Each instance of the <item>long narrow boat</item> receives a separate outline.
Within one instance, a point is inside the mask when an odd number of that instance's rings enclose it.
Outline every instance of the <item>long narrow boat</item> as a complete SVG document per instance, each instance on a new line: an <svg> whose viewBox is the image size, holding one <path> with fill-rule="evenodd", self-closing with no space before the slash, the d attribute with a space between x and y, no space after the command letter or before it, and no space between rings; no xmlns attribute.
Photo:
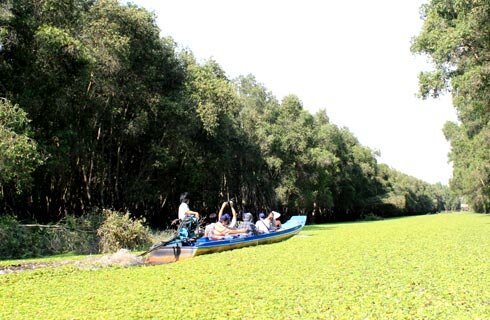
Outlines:
<svg viewBox="0 0 490 320"><path fill-rule="evenodd" d="M306 223L306 216L294 216L282 225L281 229L269 233L256 235L235 237L230 239L218 240L210 240L206 237L201 238L194 242L190 243L185 243L178 239L173 240L165 245L149 251L144 262L151 264L155 264L170 263L194 257L194 256L253 246L264 244L269 244L282 241L290 238L299 233Z"/></svg>

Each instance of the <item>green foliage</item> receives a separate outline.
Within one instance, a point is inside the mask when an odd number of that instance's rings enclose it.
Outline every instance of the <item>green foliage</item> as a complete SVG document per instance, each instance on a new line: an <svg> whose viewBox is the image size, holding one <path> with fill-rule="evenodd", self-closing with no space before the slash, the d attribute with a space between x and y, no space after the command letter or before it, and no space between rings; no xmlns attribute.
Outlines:
<svg viewBox="0 0 490 320"><path fill-rule="evenodd" d="M0 80L0 97L10 98L9 113L0 116L9 125L0 128L0 189L4 211L12 210L21 218L52 223L69 214L81 215L94 207L116 208L145 218L152 225L165 226L176 217L179 193L186 190L193 194L192 207L205 215L216 210L215 205L228 198L234 198L240 211L279 210L286 216L292 213L314 213L318 221L354 220L369 212L386 216L429 212L441 209L431 186L408 179L397 179L397 173L385 172L378 166L376 152L360 144L352 133L331 123L325 111L312 115L304 109L299 97L290 94L280 101L251 75L228 79L226 73L216 61L197 62L190 51L180 50L172 38L161 38L154 15L134 5L112 0L29 1L19 0L0 4ZM427 79L443 88L450 67ZM484 67L467 76L473 83L484 83ZM473 92L462 77L457 86L461 92ZM433 43L437 38L429 38L423 43ZM480 123L476 120L472 126L478 130Z"/></svg>
<svg viewBox="0 0 490 320"><path fill-rule="evenodd" d="M300 234L284 242L200 256L173 264L143 267L101 269L93 271L79 270L74 267L50 268L0 276L0 319L59 318L109 319L114 318L203 319L241 319L245 317L259 319L489 319L490 277L487 249L490 245L488 216L471 214L440 214L371 222L307 226ZM224 272L233 279L233 284L225 284L220 281Z"/></svg>
<svg viewBox="0 0 490 320"><path fill-rule="evenodd" d="M237 108L237 98L234 89L230 84L221 68L216 62L212 60L201 66L192 63L189 67L190 78L188 91L192 92L192 97L197 106L196 111L202 123L203 128L205 132L211 135L217 134L217 128L221 122L220 119L227 114L233 114Z"/></svg>
<svg viewBox="0 0 490 320"><path fill-rule="evenodd" d="M32 224L27 225L21 224L13 216L0 216L0 258L34 257L44 255L70 252L83 253L114 252L122 248L133 249L145 248L159 239L169 238L170 231L152 234L143 224L144 220L130 218L129 213L124 214L106 209L102 210L94 209L79 217L67 215L58 223L46 225Z"/></svg>
<svg viewBox="0 0 490 320"><path fill-rule="evenodd" d="M450 158L454 165L453 178L451 182L454 189L462 191L465 197L474 210L481 212L490 212L490 149L489 138L490 140L490 127L480 131L478 134L471 138L458 125L447 123L444 129L446 136L451 141L452 147Z"/></svg>
<svg viewBox="0 0 490 320"><path fill-rule="evenodd" d="M26 112L17 105L15 105L4 99L0 99L0 191L0 198L2 198L4 187L8 187L11 183L16 191L21 192L30 186L32 178L31 173L42 163L42 159L37 149L37 143L30 138L30 127Z"/></svg>
<svg viewBox="0 0 490 320"><path fill-rule="evenodd" d="M26 243L26 236L23 230L19 226L18 222L14 217L8 216L0 216L0 257L5 258L17 257L21 257L27 250L25 248L29 248L30 243Z"/></svg>
<svg viewBox="0 0 490 320"><path fill-rule="evenodd" d="M97 234L100 238L99 244L101 253L115 252L121 248L130 249L139 249L147 247L151 244L151 240L149 231L143 224L145 220L132 219L128 213L122 214L118 212L105 209L103 213L105 217L104 221L97 230Z"/></svg>
<svg viewBox="0 0 490 320"><path fill-rule="evenodd" d="M67 215L57 224L62 228L54 229L50 240L49 240L47 248L50 253L63 253L70 252L90 254L99 252L100 240L96 232L104 220L99 210L92 210L79 217Z"/></svg>
<svg viewBox="0 0 490 320"><path fill-rule="evenodd" d="M34 38L37 44L37 59L38 63L37 67L41 70L48 72L53 72L53 78L58 78L64 75L69 76L76 72L83 72L85 67L90 64L95 62L89 51L81 42L70 35L67 31L48 25L43 25L34 33Z"/></svg>
<svg viewBox="0 0 490 320"><path fill-rule="evenodd" d="M0 124L4 129L8 129L18 134L26 135L30 134L29 120L26 112L17 105L14 105L9 101L5 99L0 99Z"/></svg>
<svg viewBox="0 0 490 320"><path fill-rule="evenodd" d="M380 165L378 179L383 189L388 192L382 195L379 199L382 203L377 203L375 212L386 217L402 215L409 215L425 213L432 213L444 211L449 211L460 210L460 196L448 187L439 183L435 184L429 184L423 181L402 173L385 165Z"/></svg>
<svg viewBox="0 0 490 320"><path fill-rule="evenodd" d="M9 258L32 257L44 255L69 252L84 253L94 253L98 252L99 240L95 232L101 222L100 215L92 212L80 217L67 216L57 224L43 225L24 225L19 223L16 218L9 216L0 216L0 258Z"/></svg>
<svg viewBox="0 0 490 320"><path fill-rule="evenodd" d="M377 215L373 213L369 213L362 216L361 217L363 221L376 221L383 220L383 218L378 215Z"/></svg>
<svg viewBox="0 0 490 320"><path fill-rule="evenodd" d="M452 147L450 158L453 163L454 172L450 187L467 198L474 209L480 212L490 212L490 170L488 166L490 162L490 140L488 139L490 130L490 84L488 80L490 75L490 43L487 38L490 33L490 2L480 0L464 1L454 0L433 0L422 7L424 23L421 33L413 40L412 52L429 55L436 69L419 76L420 92L423 97L431 96L436 97L441 93L449 91L453 98L453 103L458 113L460 124L448 123L444 131Z"/></svg>

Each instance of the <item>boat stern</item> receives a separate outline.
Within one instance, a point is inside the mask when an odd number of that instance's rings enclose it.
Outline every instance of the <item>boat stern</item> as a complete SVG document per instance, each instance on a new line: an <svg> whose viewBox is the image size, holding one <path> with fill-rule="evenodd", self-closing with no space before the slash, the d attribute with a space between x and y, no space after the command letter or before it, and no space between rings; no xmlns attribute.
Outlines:
<svg viewBox="0 0 490 320"><path fill-rule="evenodd" d="M145 258L145 264L162 264L175 262L191 258L195 255L197 248L193 247L171 246L173 247L164 247L156 249L148 253Z"/></svg>

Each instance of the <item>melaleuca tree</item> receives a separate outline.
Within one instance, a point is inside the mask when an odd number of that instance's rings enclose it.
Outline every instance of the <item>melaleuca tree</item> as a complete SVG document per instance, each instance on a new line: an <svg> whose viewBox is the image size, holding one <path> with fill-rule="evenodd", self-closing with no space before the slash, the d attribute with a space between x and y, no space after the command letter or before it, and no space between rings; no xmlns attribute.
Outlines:
<svg viewBox="0 0 490 320"><path fill-rule="evenodd" d="M464 195L466 200L472 207L472 209L478 212L488 212L490 209L490 159L488 146L490 137L490 127L482 129L478 134L470 139L462 127L454 123L447 123L444 128L444 132L448 140L451 140L451 150L449 157L453 164L453 177L451 181L451 187Z"/></svg>
<svg viewBox="0 0 490 320"><path fill-rule="evenodd" d="M77 99L77 94L84 91L78 87L85 73L85 66L91 62L88 50L74 35L80 30L79 19L87 1L68 1L64 2L50 1L19 1L10 2L10 14L8 19L2 22L4 43L0 55L0 78L9 80L3 81L0 94L21 105L32 121L33 136L47 157L43 171L34 173L34 183L38 186L32 190L36 193L30 202L39 214L48 209L53 202L52 193L58 193L57 201L62 197L62 187L69 176L63 174L68 168L70 154L69 146L73 131L66 127L74 122L71 103ZM40 180L47 181L44 185L37 185ZM58 172L54 180L52 172ZM40 204L44 210L38 210ZM39 203L40 198L43 204Z"/></svg>
<svg viewBox="0 0 490 320"><path fill-rule="evenodd" d="M284 98L278 108L276 108L269 119L269 124L266 128L266 133L268 141L267 149L265 150L264 157L267 164L269 178L275 181L275 192L277 199L277 204L298 211L302 211L302 206L310 206L311 202L310 190L307 185L307 174L306 167L311 159L308 156L308 149L312 146L313 140L312 141L313 118L307 111L303 110L303 106L299 98L293 95L289 95Z"/></svg>
<svg viewBox="0 0 490 320"><path fill-rule="evenodd" d="M379 213L383 216L407 215L416 214L431 213L440 211L457 209L457 204L459 197L449 192L449 188L440 184L431 184L411 176L389 167L382 163L379 168L378 180L385 190L385 194L380 198Z"/></svg>
<svg viewBox="0 0 490 320"><path fill-rule="evenodd" d="M115 0L38 0L7 0L0 3L0 97L10 99L8 110L19 119L31 119L29 131L17 130L11 121L3 121L0 177L4 194L14 194L32 181L34 189L15 202L4 197L3 203L19 210L34 212L38 220L55 220L67 213L81 213L94 206L128 210L160 225L175 218L179 192L186 191L193 193L194 207L203 212L214 211L221 200L236 199L241 211L280 209L285 213L318 211L325 219L354 219L382 202L384 188L398 182L379 177L375 153L360 144L348 130L330 123L325 111L313 116L305 110L299 98L293 95L286 96L281 103L250 75L231 81L216 61L197 62L190 51L179 51L176 43L170 38L161 38L154 15L133 5L124 5ZM421 203L416 193L424 188L422 183L413 190L414 205ZM475 134L482 132L477 123ZM40 152L44 161L40 167Z"/></svg>
<svg viewBox="0 0 490 320"><path fill-rule="evenodd" d="M269 150L270 142L272 138L269 127L274 119L279 103L274 95L261 84L251 75L241 76L234 80L235 85L239 98L241 108L238 117L238 122L240 130L243 134L241 158L242 164L242 177L241 196L246 208L264 211L272 205L276 205L276 198L274 190L276 185L276 179L269 174L269 166L266 161Z"/></svg>
<svg viewBox="0 0 490 320"><path fill-rule="evenodd" d="M332 141L330 148L331 153L336 157L336 169L333 177L332 192L334 205L333 209L336 213L337 219L346 220L358 218L370 203L367 200L373 197L379 192L376 179L377 171L377 163L373 151L361 145L352 133L348 129L344 128L332 127L329 133L329 140Z"/></svg>
<svg viewBox="0 0 490 320"><path fill-rule="evenodd" d="M224 71L215 61L210 60L201 65L197 63L191 58L188 63L185 87L185 97L182 101L188 112L186 120L189 131L182 137L191 146L181 163L182 172L178 174L182 179L180 188L190 188L197 191L200 199L209 211L214 211L219 202L225 200L236 197L239 193L240 173L239 163L241 135L238 129L237 118L240 108L237 95L233 84L226 76Z"/></svg>
<svg viewBox="0 0 490 320"><path fill-rule="evenodd" d="M454 173L451 185L470 200L474 210L486 212L490 211L490 133L490 67L490 2L483 0L462 1L458 0L433 0L422 7L423 28L412 44L412 52L429 55L435 66L433 71L422 73L419 78L421 96L425 98L431 96L436 97L443 92L450 91L453 98L453 103L458 113L460 124L446 124L445 135L453 147L450 156L454 169Z"/></svg>
<svg viewBox="0 0 490 320"><path fill-rule="evenodd" d="M91 187L98 203L108 204L117 208L130 209L141 214L149 215L156 214L168 205L168 199L173 197L173 177L168 175L179 167L179 145L182 120L183 109L179 103L184 85L186 71L184 62L176 53L175 44L172 40L160 38L154 16L146 11L134 6L122 6L116 1L99 1L92 6L87 14L84 38L91 48L97 62L86 87L90 113L87 118L90 132L88 143L89 152L85 153L86 171L93 166L98 169L97 174L91 176L89 171L81 172L81 176L90 178Z"/></svg>
<svg viewBox="0 0 490 320"><path fill-rule="evenodd" d="M48 157L42 171L35 172L36 190L32 198L32 205L49 216L66 212L79 212L93 205L109 206L122 209L131 208L144 213L150 207L163 206L169 190L158 175L175 167L173 150L168 147L177 137L170 126L175 115L181 114L178 94L183 86L185 69L183 62L176 55L174 42L160 38L153 14L131 5L123 6L116 1L40 1L36 3L20 0L12 3L9 18L4 25L8 31L0 54L2 79L9 79L2 87L2 94L23 105L31 119L35 138Z"/></svg>
<svg viewBox="0 0 490 320"><path fill-rule="evenodd" d="M334 219L332 210L334 206L333 192L333 185L334 177L337 172L338 159L332 151L333 141L330 139L332 131L336 128L334 124L331 124L326 112L326 110L321 110L314 115L313 147L308 150L311 161L310 177L312 194L312 218L317 221L324 220L330 220Z"/></svg>
<svg viewBox="0 0 490 320"><path fill-rule="evenodd" d="M14 105L5 99L0 99L0 199L7 197L11 199L16 198L16 193L19 194L26 190L31 186L32 180L32 173L42 162L42 157L38 150L37 143L29 137L33 134L32 133L26 113L18 105Z"/></svg>

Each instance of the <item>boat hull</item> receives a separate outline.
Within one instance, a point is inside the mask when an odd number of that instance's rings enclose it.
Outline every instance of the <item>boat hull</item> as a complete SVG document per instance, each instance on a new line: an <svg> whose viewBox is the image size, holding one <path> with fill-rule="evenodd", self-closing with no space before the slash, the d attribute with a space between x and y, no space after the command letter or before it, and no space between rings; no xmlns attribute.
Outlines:
<svg viewBox="0 0 490 320"><path fill-rule="evenodd" d="M175 262L191 258L195 256L198 249L197 247L193 247L181 246L177 245L172 247L165 247L154 250L148 254L145 259L145 263L150 264L162 264Z"/></svg>
<svg viewBox="0 0 490 320"><path fill-rule="evenodd" d="M209 240L206 238L202 238L192 245L184 245L178 242L153 250L146 256L145 262L149 264L159 264L175 262L191 258L195 256L242 248L251 246L255 246L265 244L270 244L286 240L292 237L301 231L306 221L306 217L302 216L295 216L283 225L283 229L278 231L254 236L240 237L224 240Z"/></svg>

